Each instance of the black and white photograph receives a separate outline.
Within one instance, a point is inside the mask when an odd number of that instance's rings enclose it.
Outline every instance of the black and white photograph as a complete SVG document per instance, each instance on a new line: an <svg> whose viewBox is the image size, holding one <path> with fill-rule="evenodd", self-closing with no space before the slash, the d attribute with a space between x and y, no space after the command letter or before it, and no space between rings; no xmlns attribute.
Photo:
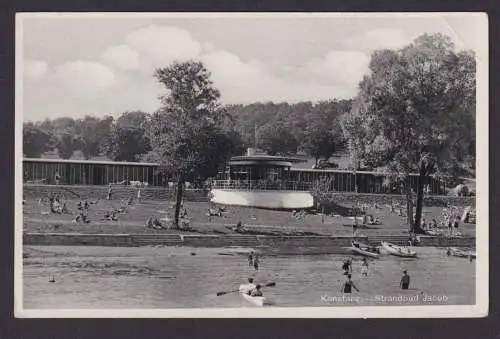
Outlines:
<svg viewBox="0 0 500 339"><path fill-rule="evenodd" d="M356 318L485 317L488 313L488 214L488 16L480 13L16 13L16 49L15 316L25 318L89 318L112 317L143 318L209 317L252 318Z"/></svg>

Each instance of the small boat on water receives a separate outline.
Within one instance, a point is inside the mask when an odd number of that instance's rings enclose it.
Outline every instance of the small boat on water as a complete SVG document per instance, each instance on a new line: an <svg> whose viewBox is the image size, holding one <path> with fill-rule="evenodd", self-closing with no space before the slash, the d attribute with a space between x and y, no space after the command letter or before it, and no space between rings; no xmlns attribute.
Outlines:
<svg viewBox="0 0 500 339"><path fill-rule="evenodd" d="M361 255L376 258L380 257L379 256L379 251L377 247L364 244L356 241L352 241L351 250L356 253Z"/></svg>
<svg viewBox="0 0 500 339"><path fill-rule="evenodd" d="M473 257L471 258L476 258L476 254L474 251L466 250L462 250L458 248L451 247L447 249L447 255L452 256L466 258Z"/></svg>
<svg viewBox="0 0 500 339"><path fill-rule="evenodd" d="M383 249L390 254L401 257L416 257L417 253L413 251L409 248L405 246L399 246L388 242L382 241L381 244Z"/></svg>
<svg viewBox="0 0 500 339"><path fill-rule="evenodd" d="M257 306L262 307L267 305L271 305L272 303L269 299L263 296L252 296L248 294L255 286L256 285L250 284L242 284L239 289L240 295L249 302Z"/></svg>

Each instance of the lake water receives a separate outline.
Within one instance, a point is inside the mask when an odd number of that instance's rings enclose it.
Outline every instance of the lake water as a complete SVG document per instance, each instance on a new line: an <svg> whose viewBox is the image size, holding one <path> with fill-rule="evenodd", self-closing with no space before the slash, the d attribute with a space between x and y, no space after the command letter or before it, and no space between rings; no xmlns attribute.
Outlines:
<svg viewBox="0 0 500 339"><path fill-rule="evenodd" d="M361 258L353 256L353 281L360 290L347 297L339 292L345 277L340 269L345 255L264 256L258 272L248 266L246 254L250 249L227 248L147 247L126 248L108 247L29 246L24 248L23 289L24 309L76 309L88 308L97 309L233 307L253 307L236 293L216 297L216 292L236 289L252 275L258 283L276 282L276 286L263 289L264 295L274 301L277 307L381 305L411 305L416 304L467 305L475 303L475 261L447 256L445 249L431 248L416 248L418 258L411 259L383 256L379 259L369 259L369 277L361 277ZM412 279L410 291L403 291L398 288L403 269L408 271ZM56 279L55 283L48 282L51 275ZM433 302L425 301L428 297L434 298Z"/></svg>

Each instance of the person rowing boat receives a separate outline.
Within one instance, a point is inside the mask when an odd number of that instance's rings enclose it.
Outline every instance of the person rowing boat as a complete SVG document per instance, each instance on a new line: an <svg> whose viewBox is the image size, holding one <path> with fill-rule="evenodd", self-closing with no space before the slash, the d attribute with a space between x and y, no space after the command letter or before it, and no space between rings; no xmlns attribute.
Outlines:
<svg viewBox="0 0 500 339"><path fill-rule="evenodd" d="M262 291L261 290L261 285L259 284L257 284L254 290L251 291L250 295L253 297L262 297L263 295Z"/></svg>
<svg viewBox="0 0 500 339"><path fill-rule="evenodd" d="M252 293L254 289L255 291L256 285L255 286L254 282L253 278L249 277L248 279L248 283L246 287L247 291L247 294L251 295L251 293Z"/></svg>

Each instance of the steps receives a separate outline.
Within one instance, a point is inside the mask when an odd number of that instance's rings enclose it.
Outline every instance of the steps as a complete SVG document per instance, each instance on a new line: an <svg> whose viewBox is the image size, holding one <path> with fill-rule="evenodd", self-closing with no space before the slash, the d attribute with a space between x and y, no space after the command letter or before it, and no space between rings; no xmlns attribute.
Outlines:
<svg viewBox="0 0 500 339"><path fill-rule="evenodd" d="M178 246L183 245L183 241L181 235L177 234L137 234L132 236L131 234L132 242L135 246L153 246L157 245L170 246Z"/></svg>

